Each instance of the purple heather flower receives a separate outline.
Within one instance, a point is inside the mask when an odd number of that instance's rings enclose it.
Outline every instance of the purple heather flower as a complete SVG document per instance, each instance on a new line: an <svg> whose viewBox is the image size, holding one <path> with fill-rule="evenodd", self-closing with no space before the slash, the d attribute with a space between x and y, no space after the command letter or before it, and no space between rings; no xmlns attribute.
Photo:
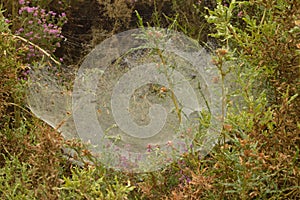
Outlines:
<svg viewBox="0 0 300 200"><path fill-rule="evenodd" d="M56 14L55 12L51 11L50 11L47 13L53 16L57 15Z"/></svg>
<svg viewBox="0 0 300 200"><path fill-rule="evenodd" d="M242 17L243 15L243 11L240 11L237 15L238 17Z"/></svg>
<svg viewBox="0 0 300 200"><path fill-rule="evenodd" d="M26 7L27 12L30 13L34 12L36 10L35 7Z"/></svg>
<svg viewBox="0 0 300 200"><path fill-rule="evenodd" d="M49 34L56 34L60 31L55 29L51 29L47 32L49 32Z"/></svg>
<svg viewBox="0 0 300 200"><path fill-rule="evenodd" d="M24 35L28 37L30 36L34 33L32 31L27 33Z"/></svg>
<svg viewBox="0 0 300 200"><path fill-rule="evenodd" d="M186 177L186 180L188 184L192 181L191 180L189 177Z"/></svg>
<svg viewBox="0 0 300 200"><path fill-rule="evenodd" d="M27 70L22 73L24 75L28 75L30 71L28 68Z"/></svg>
<svg viewBox="0 0 300 200"><path fill-rule="evenodd" d="M21 15L23 11L23 6L22 8L20 8L19 12L18 10L19 15Z"/></svg>
<svg viewBox="0 0 300 200"><path fill-rule="evenodd" d="M23 5L24 3L25 5L25 0L19 0L19 4Z"/></svg>
<svg viewBox="0 0 300 200"><path fill-rule="evenodd" d="M152 151L152 147L151 144L148 144L147 147L147 152L151 152Z"/></svg>
<svg viewBox="0 0 300 200"><path fill-rule="evenodd" d="M185 161L183 160L178 160L178 164L182 166L183 165L185 164Z"/></svg>

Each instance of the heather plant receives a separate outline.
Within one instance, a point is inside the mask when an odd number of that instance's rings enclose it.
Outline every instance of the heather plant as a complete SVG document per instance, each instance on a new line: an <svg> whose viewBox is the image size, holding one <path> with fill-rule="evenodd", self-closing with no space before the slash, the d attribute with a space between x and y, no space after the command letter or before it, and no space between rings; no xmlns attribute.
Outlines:
<svg viewBox="0 0 300 200"><path fill-rule="evenodd" d="M22 78L26 75L27 65L24 56L27 52L25 40L20 49L19 42L19 38L14 35L10 28L13 23L3 16L3 11L1 6L0 21L0 54L1 58L0 65L1 78L0 82L1 86L0 105L0 139L0 199L32 199L55 198L56 194L51 188L58 183L58 175L60 172L59 165L61 157L59 143L61 139L56 132L51 132L49 128L42 125L38 122L32 116L25 106L24 100L26 83Z"/></svg>
<svg viewBox="0 0 300 200"><path fill-rule="evenodd" d="M8 36L12 33L9 27L8 19L3 16L3 12L2 9L0 15L1 19L0 24L1 32L1 64L0 68L1 76L1 105L0 116L3 121L1 124L5 124L6 120L10 120L12 115L15 115L14 122L15 122L14 126L18 127L20 119L20 110L17 105L13 105L19 103L22 98L23 94L24 94L22 89L24 89L22 82L18 82L18 75L25 67L19 59L18 61L18 56L22 56L22 52L18 52L15 48L16 42L13 38ZM12 109L7 109L10 107Z"/></svg>
<svg viewBox="0 0 300 200"><path fill-rule="evenodd" d="M28 49L27 56L26 58L28 62L40 59L45 54L30 43L32 43L38 46L46 51L47 53L52 54L55 52L56 48L60 47L60 41L64 38L61 33L62 27L67 21L66 15L64 12L60 13L57 13L53 11L48 11L43 8L39 6L34 6L28 2L21 0L19 1L20 7L18 12L17 21L13 22L19 25L16 28L15 36L16 35L20 36L31 42L27 45ZM62 61L62 58L59 59Z"/></svg>
<svg viewBox="0 0 300 200"><path fill-rule="evenodd" d="M105 169L99 166L95 169L90 167L86 168L81 167L67 157L62 155L62 148L72 148L85 156L89 154L88 151L82 148L82 144L75 145L75 143L64 141L61 135L35 118L27 109L24 105L24 86L28 83L19 78L19 72L27 61L23 59L20 50L16 48L20 38L14 36L9 28L10 25L4 17L1 10L0 21L1 39L1 63L0 67L1 73L1 83L4 87L1 88L1 119L0 142L1 146L0 151L0 199L67 199L72 198L82 199L86 198L111 199L124 199L135 188L128 182L119 181L117 177L107 178L102 181L106 175ZM13 112L8 111L13 107Z"/></svg>
<svg viewBox="0 0 300 200"><path fill-rule="evenodd" d="M8 97L13 99L13 105L10 105L14 110L16 125L17 127L19 125L20 117L20 107L23 103L24 89L24 80L27 80L29 74L32 61L45 62L41 60L45 56L53 61L57 64L60 64L57 60L53 58L53 53L60 44L59 42L62 38L61 31L61 26L66 22L66 18L65 14L59 15L51 11L47 12L39 6L34 6L35 2L21 1L17 2L13 1L13 2L8 1L3 4L9 9L15 10L19 8L19 10L17 14L13 12L10 14L4 13L6 17L3 22L5 23L6 30L1 30L1 37L5 37L13 44L10 48L15 49L14 52L8 59L16 59L16 67L9 68L7 64L6 70L14 70L14 76L11 76L8 82L12 82L14 78L19 81L14 88L14 89ZM6 57L8 50L4 49L4 57Z"/></svg>
<svg viewBox="0 0 300 200"><path fill-rule="evenodd" d="M39 124L30 114L24 105L25 82L20 79L20 73L24 70L25 64L22 58L22 51L16 49L17 41L9 28L10 25L2 14L3 11L1 9L0 18L0 53L1 57L0 66L1 77L0 82L1 86L0 105L0 116L1 120L0 137L0 199L29 199L54 198L55 192L51 189L57 182L60 171L58 166L61 158L59 144L61 139L56 132L51 132L49 128Z"/></svg>

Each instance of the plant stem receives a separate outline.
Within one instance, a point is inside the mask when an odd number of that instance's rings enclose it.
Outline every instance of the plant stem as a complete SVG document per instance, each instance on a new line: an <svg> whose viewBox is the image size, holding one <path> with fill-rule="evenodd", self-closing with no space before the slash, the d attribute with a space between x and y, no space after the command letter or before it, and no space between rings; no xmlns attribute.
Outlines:
<svg viewBox="0 0 300 200"><path fill-rule="evenodd" d="M172 89L173 89L173 85L168 75L167 67L165 59L163 57L162 53L160 49L157 49L158 54L163 64L165 71L166 72L164 72L167 78L169 85L169 89L171 93L171 98L175 107L176 112L178 116L179 122L180 124L182 119L181 117L181 114L179 106L177 102L176 97Z"/></svg>

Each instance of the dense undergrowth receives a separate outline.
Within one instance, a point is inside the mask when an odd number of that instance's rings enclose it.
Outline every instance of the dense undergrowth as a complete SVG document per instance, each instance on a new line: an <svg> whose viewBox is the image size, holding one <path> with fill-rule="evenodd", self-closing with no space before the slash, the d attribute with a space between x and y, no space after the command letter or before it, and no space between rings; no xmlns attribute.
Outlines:
<svg viewBox="0 0 300 200"><path fill-rule="evenodd" d="M68 33L74 32L66 22L64 11L69 21L74 22L72 9L84 3L80 1L50 1L32 1L28 4L24 1L1 1L0 26L1 31L0 40L0 85L0 199L178 199L300 199L299 129L300 103L299 99L300 11L300 2L296 0L279 1L263 0L235 1L195 1L191 0L135 1L118 0L114 1L103 0L96 3L100 16L95 23L90 25L88 42L82 45L91 48L112 34L138 26L134 10L138 10L144 22L154 26L168 27L171 23L173 28L182 32L204 44L213 41L215 57L212 61L219 69L225 81L227 77L235 77L234 84L240 86L227 91L226 100L227 113L222 134L225 139L215 146L208 156L202 159L194 152L184 155L182 159L160 171L143 174L133 174L117 172L103 167L90 165L78 166L62 153L61 148L70 147L77 151L81 158L89 154L78 141L66 141L54 130L33 116L27 108L25 98L26 79L30 67L29 63L38 62L56 62L65 53L75 52L78 57L64 57L64 65L79 65L86 51L79 53L64 41L63 34L68 40ZM34 17L38 16L47 28L46 33L41 29ZM18 12L23 7L28 7L22 13ZM43 32L46 36L43 40Z"/></svg>

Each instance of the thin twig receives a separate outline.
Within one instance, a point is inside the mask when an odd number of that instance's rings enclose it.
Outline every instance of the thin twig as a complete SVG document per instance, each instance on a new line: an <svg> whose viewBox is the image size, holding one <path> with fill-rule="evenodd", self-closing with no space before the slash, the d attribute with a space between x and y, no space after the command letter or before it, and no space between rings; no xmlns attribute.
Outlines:
<svg viewBox="0 0 300 200"><path fill-rule="evenodd" d="M17 39L29 44L35 47L36 48L48 57L54 62L59 65L61 65L61 63L59 62L54 58L47 52L43 49L37 45L26 39L20 36L15 35L6 33L1 33L1 35L8 36L10 36L14 38L15 39Z"/></svg>

